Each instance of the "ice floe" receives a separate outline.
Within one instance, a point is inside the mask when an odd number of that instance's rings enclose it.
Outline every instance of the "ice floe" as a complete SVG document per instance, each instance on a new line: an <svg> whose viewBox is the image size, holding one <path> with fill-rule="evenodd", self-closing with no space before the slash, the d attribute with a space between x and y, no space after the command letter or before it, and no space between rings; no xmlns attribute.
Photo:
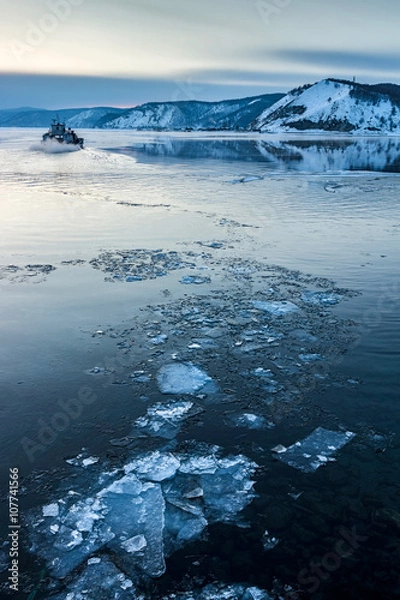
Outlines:
<svg viewBox="0 0 400 600"><path fill-rule="evenodd" d="M181 278L180 283L188 285L192 284L199 285L211 282L211 278L207 276L191 275L189 276L185 276Z"/></svg>
<svg viewBox="0 0 400 600"><path fill-rule="evenodd" d="M288 314L299 311L300 309L298 306L290 301L275 301L277 302L269 301L254 301L253 306L257 309L271 314L275 316L280 316Z"/></svg>
<svg viewBox="0 0 400 600"><path fill-rule="evenodd" d="M352 431L342 432L331 431L320 427L303 440L298 442L287 448L281 445L273 449L274 452L279 460L299 470L307 473L311 473L327 463L335 460L334 454L352 440L356 436Z"/></svg>
<svg viewBox="0 0 400 600"><path fill-rule="evenodd" d="M177 270L197 268L197 260L204 257L203 253L188 252L184 254L173 251L138 249L131 250L122 250L114 252L107 251L102 253L96 258L91 260L90 264L93 268L103 271L106 275L106 281L113 282L119 281L131 283L164 277L169 273Z"/></svg>
<svg viewBox="0 0 400 600"><path fill-rule="evenodd" d="M106 557L89 559L82 573L73 581L69 583L64 591L48 597L52 600L83 600L91 598L98 600L144 600L144 597L136 594L134 583L127 577Z"/></svg>
<svg viewBox="0 0 400 600"><path fill-rule="evenodd" d="M260 430L273 427L275 424L270 423L262 416L257 415L252 413L235 413L226 417L225 421L228 426L235 427L241 427L246 428L252 430Z"/></svg>
<svg viewBox="0 0 400 600"><path fill-rule="evenodd" d="M238 515L254 498L252 477L257 465L242 455L225 457L219 457L220 448L213 446L201 446L201 452L175 454L158 450L136 456L120 470L91 481L86 494L68 494L34 514L30 520L31 550L46 561L50 574L59 579L63 579L86 561L94 557L99 550L107 549L119 556L119 564L124 564L124 572L133 577L141 573L153 578L162 575L165 570L165 557L185 543L198 538L209 523L221 521L236 523ZM108 478L107 485L98 484Z"/></svg>
<svg viewBox="0 0 400 600"><path fill-rule="evenodd" d="M213 384L209 387L215 386L211 377L204 371L191 363L181 363L177 362L166 365L161 368L157 375L157 380L160 391L164 394L194 394L203 388L208 384Z"/></svg>
<svg viewBox="0 0 400 600"><path fill-rule="evenodd" d="M202 412L203 409L190 401L175 401L167 403L158 403L148 408L146 415L138 418L134 424L134 430L137 429L151 436L168 439L172 439L176 436L185 420Z"/></svg>
<svg viewBox="0 0 400 600"><path fill-rule="evenodd" d="M342 300L342 296L333 292L314 291L314 292L306 290L302 294L301 299L307 304L319 306L333 306L337 304Z"/></svg>

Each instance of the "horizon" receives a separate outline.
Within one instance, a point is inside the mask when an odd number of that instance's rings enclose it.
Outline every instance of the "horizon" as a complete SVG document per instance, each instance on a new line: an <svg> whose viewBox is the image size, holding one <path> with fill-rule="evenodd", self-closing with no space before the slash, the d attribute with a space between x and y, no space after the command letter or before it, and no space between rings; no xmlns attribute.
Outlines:
<svg viewBox="0 0 400 600"><path fill-rule="evenodd" d="M0 0L3 18L0 27L0 108L7 109L29 105L40 106L44 109L103 106L129 108L149 102L194 100L211 102L274 93L284 93L305 83L322 79L328 72L332 78L356 78L370 85L386 80L400 85L397 57L400 51L396 17L400 17L400 6L393 0L371 1L353 0L350 6L343 0L332 3L327 0L304 0L300 3L290 0L221 0L217 5L210 0L203 0L201 5L193 0L170 0L167 6L160 0L116 0L111 4L102 0L44 0L39 3L23 0L13 4ZM371 40L366 50L365 39Z"/></svg>

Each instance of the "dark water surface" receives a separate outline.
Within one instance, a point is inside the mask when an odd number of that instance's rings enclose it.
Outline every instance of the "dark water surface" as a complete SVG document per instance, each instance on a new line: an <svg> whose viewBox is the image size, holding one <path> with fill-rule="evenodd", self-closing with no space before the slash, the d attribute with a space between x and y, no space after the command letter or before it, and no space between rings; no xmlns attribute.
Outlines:
<svg viewBox="0 0 400 600"><path fill-rule="evenodd" d="M283 598L400 598L399 569L400 508L399 277L400 223L398 170L400 145L396 138L294 138L135 133L84 131L87 147L82 153L48 154L31 149L41 132L33 130L0 130L0 294L0 327L1 468L3 497L7 495L9 469L18 467L20 475L21 551L19 598L50 598L48 566L28 552L31 510L60 497L60 483L88 494L87 485L99 472L75 469L64 461L85 449L107 469L120 467L136 452L167 447L177 453L190 441L219 445L224 456L243 454L260 465L254 477L256 496L234 523L214 522L201 539L186 545L167 559L167 572L149 586L146 597L155 598L214 582L251 584ZM174 360L195 363L211 376L223 395L194 398L203 412L186 423L172 442L143 437L126 446L109 443L132 435L132 424L155 403L172 400L157 387L157 370ZM318 428L356 433L355 438L335 455L336 461L307 474L279 461L271 450L280 443L288 447ZM274 317L254 308L253 302L286 300L301 306L301 315ZM232 416L246 412L263 416L271 426L258 430L228 425ZM308 305L303 296L306 291L338 294L338 304ZM272 369L277 388L254 373L257 368ZM1 506L2 539L7 537L8 509L5 499ZM137 383L129 376L140 369L150 376L150 381ZM265 530L280 543L265 550ZM269 343L262 336L267 327L280 337ZM159 345L150 341L163 333L169 340ZM198 283L181 283L183 277L199 277ZM318 365L299 358L312 354Z"/></svg>

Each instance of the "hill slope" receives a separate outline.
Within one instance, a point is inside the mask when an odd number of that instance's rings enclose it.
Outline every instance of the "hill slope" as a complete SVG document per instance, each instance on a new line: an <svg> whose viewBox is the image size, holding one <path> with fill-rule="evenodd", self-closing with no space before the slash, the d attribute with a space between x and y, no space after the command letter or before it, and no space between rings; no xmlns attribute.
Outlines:
<svg viewBox="0 0 400 600"><path fill-rule="evenodd" d="M286 96L262 113L251 125L249 129L267 132L334 131L348 133L369 133L373 132L386 133L400 133L400 86L389 84L383 84L372 86L331 79L327 79L310 86L305 86L289 92Z"/></svg>
<svg viewBox="0 0 400 600"><path fill-rule="evenodd" d="M0 110L0 127L39 127L48 128L52 120L58 117L65 122L68 127L77 128L95 128L100 120L105 118L114 118L125 111L125 109L112 108L106 107L97 107L91 109L81 108L71 109L49 110L30 108L26 108L7 110Z"/></svg>
<svg viewBox="0 0 400 600"><path fill-rule="evenodd" d="M269 94L254 97L216 102L183 101L177 102L149 103L128 110L116 119L102 120L100 126L104 128L119 129L152 130L164 131L205 130L239 130L247 128L259 114L282 98L284 94Z"/></svg>

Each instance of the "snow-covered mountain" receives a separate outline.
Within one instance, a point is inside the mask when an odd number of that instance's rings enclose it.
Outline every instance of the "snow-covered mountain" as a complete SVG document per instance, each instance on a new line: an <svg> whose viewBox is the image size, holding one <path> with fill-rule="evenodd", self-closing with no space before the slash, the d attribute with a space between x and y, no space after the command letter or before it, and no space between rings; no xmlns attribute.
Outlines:
<svg viewBox="0 0 400 600"><path fill-rule="evenodd" d="M326 79L311 85L307 85L285 94L270 94L247 98L214 102L186 101L149 103L129 109L106 107L67 109L52 111L29 108L0 111L0 127L48 127L52 119L58 115L68 126L76 129L91 128L116 129L128 129L144 131L253 131L282 133L287 132L334 132L364 134L374 133L381 134L400 134L400 86L392 84L367 85L343 80Z"/></svg>
<svg viewBox="0 0 400 600"><path fill-rule="evenodd" d="M126 111L124 109L105 107L88 108L62 109L53 111L33 108L25 108L6 110L0 110L0 127L41 127L48 128L52 120L58 117L65 122L68 127L77 128L96 128L103 118L111 119Z"/></svg>
<svg viewBox="0 0 400 600"><path fill-rule="evenodd" d="M166 131L205 130L242 130L246 128L265 110L282 98L284 94L269 94L254 97L216 102L185 101L154 103L148 103L128 110L119 117L107 120L104 118L100 126L104 128Z"/></svg>
<svg viewBox="0 0 400 600"><path fill-rule="evenodd" d="M366 85L342 80L326 79L314 84L293 90L271 107L262 112L249 129L265 132L281 132L332 131L348 133L400 133L400 86L390 84Z"/></svg>

